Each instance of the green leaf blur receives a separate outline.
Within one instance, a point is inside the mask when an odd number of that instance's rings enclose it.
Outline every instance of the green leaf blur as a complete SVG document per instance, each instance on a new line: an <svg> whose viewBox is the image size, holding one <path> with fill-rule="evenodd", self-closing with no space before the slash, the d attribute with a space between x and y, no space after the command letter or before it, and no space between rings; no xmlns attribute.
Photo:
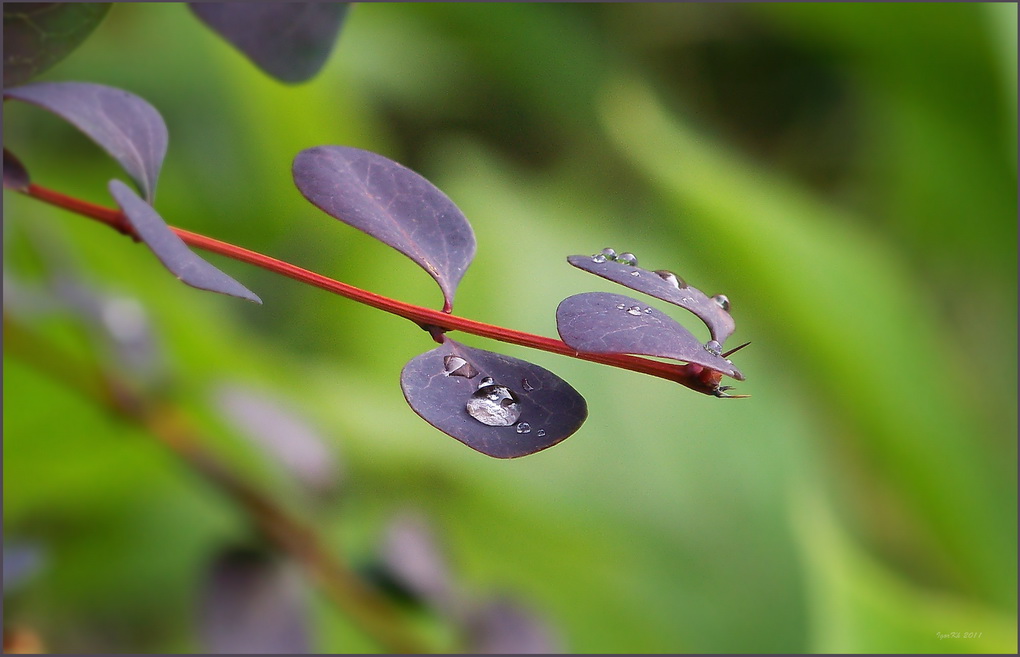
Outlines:
<svg viewBox="0 0 1020 657"><path fill-rule="evenodd" d="M170 394L214 441L211 447L307 518L352 562L369 559L383 524L402 508L419 508L436 523L461 585L476 594L506 590L545 619L569 652L1017 652L1017 13L1016 4L360 4L352 7L327 67L306 85L286 86L261 73L178 4L116 5L90 39L39 79L88 81L125 88L161 110L171 133L157 210L171 224L235 243L388 296L437 308L443 300L432 279L388 247L327 217L303 199L290 180L291 159L303 148L334 144L371 149L421 172L456 202L474 226L479 252L457 291L457 314L555 337L555 305L570 294L617 287L568 266L564 257L608 247L634 252L649 269L670 269L709 294L726 293L738 326L731 343L753 343L734 357L750 400L717 400L650 377L461 335L466 344L534 361L571 383L589 402L589 419L576 435L548 451L510 462L485 458L422 422L405 404L398 382L403 363L435 345L413 324L243 264L210 255L210 261L264 299L261 308L183 287L143 249L98 224L4 191L5 279L30 276L40 243L55 245L84 285L139 300L150 315L176 384ZM51 652L200 652L194 617L205 566L219 547L250 536L242 513L143 432L108 416L4 350L4 541L30 540L44 547L43 567L6 601L4 623L34 628ZM238 382L277 396L315 422L343 457L345 478L337 501L315 507L212 410L212 392L221 382ZM106 183L118 170L99 150L44 111L5 106L4 144L24 162L36 182L110 207ZM378 650L337 610L313 592L315 647L324 653ZM46 316L30 322L83 357L104 358L69 320ZM687 313L656 304L707 340L707 330Z"/></svg>

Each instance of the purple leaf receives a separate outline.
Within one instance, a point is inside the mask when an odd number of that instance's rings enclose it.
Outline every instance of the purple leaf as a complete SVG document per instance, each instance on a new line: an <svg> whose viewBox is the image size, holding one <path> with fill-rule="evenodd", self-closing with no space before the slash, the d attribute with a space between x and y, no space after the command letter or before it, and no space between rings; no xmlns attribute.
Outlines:
<svg viewBox="0 0 1020 657"><path fill-rule="evenodd" d="M623 295L596 292L573 295L561 302L556 313L558 332L565 343L578 351L594 353L612 353L635 354L675 359L708 367L740 380L745 378L732 364L718 354L719 342L703 344L684 327L664 313Z"/></svg>
<svg viewBox="0 0 1020 657"><path fill-rule="evenodd" d="M476 654L554 654L562 651L546 623L529 609L506 597L500 597L487 601L480 605L474 605L465 624L466 644L466 652Z"/></svg>
<svg viewBox="0 0 1020 657"><path fill-rule="evenodd" d="M330 449L324 437L301 416L287 408L272 396L235 386L224 385L214 395L218 406L225 417L274 461L282 465L301 483L316 494L328 494L334 490L339 479L340 467L334 451Z"/></svg>
<svg viewBox="0 0 1020 657"><path fill-rule="evenodd" d="M153 200L160 170L167 150L168 134L162 117L150 104L139 97L122 90L98 84L71 82L46 82L4 90L4 96L37 105L59 116L76 127L113 157L136 183L150 204Z"/></svg>
<svg viewBox="0 0 1020 657"><path fill-rule="evenodd" d="M260 298L235 280L193 253L169 227L158 213L122 181L110 180L109 190L128 221L138 236L167 268L184 283L197 288L234 296L262 304Z"/></svg>
<svg viewBox="0 0 1020 657"><path fill-rule="evenodd" d="M348 3L325 2L319 3L233 2L190 3L190 9L205 23L233 45L266 73L284 82L295 83L309 79L321 69L331 52L348 9Z"/></svg>
<svg viewBox="0 0 1020 657"><path fill-rule="evenodd" d="M455 289L473 258L476 247L473 231L466 218L447 196L423 177L400 164L372 152L350 147L321 146L301 151L294 160L293 173L296 185L307 199L328 214L373 236L406 255L427 271L438 283L443 293L447 310L452 306Z"/></svg>
<svg viewBox="0 0 1020 657"><path fill-rule="evenodd" d="M205 648L215 654L307 654L311 650L303 585L291 563L250 549L225 550L212 562L201 596L198 624Z"/></svg>
<svg viewBox="0 0 1020 657"><path fill-rule="evenodd" d="M53 66L80 45L102 20L110 7L110 3L4 3L3 71L4 87L14 86L25 82Z"/></svg>
<svg viewBox="0 0 1020 657"><path fill-rule="evenodd" d="M555 445L575 432L588 416L585 400L567 383L549 371L528 362L495 353L468 347L446 338L444 344L411 360L401 372L401 385L407 402L415 412L432 425L475 450L496 458L514 458L531 454Z"/></svg>
<svg viewBox="0 0 1020 657"><path fill-rule="evenodd" d="M27 191L30 185L30 177L27 170L18 158L5 148L3 150L3 187L19 191Z"/></svg>
<svg viewBox="0 0 1020 657"><path fill-rule="evenodd" d="M625 286L687 309L699 317L710 329L712 339L723 344L735 329L735 323L728 311L714 298L709 297L698 289L688 285L678 276L665 270L653 271L616 261L601 254L593 256L573 255L566 259L571 265ZM723 303L728 309L728 300Z"/></svg>
<svg viewBox="0 0 1020 657"><path fill-rule="evenodd" d="M424 601L436 610L447 611L452 609L456 598L450 566L431 526L420 513L407 511L395 517L387 526L379 552L379 568L391 584L395 584L406 595L416 600Z"/></svg>

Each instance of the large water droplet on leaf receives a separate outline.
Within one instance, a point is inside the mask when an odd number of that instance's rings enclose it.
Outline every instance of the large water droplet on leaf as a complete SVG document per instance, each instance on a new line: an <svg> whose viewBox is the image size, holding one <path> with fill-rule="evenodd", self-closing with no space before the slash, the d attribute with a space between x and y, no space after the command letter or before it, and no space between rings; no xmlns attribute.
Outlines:
<svg viewBox="0 0 1020 657"><path fill-rule="evenodd" d="M444 360L445 372L448 376L458 376L470 379L478 374L478 370L463 358L455 355L447 355Z"/></svg>
<svg viewBox="0 0 1020 657"><path fill-rule="evenodd" d="M625 311L632 316L641 316L642 312L639 306L632 306Z"/></svg>
<svg viewBox="0 0 1020 657"><path fill-rule="evenodd" d="M488 426L511 426L516 422L521 413L521 407L512 391L504 385L489 384L481 387L474 392L466 405L467 412L475 419Z"/></svg>
<svg viewBox="0 0 1020 657"><path fill-rule="evenodd" d="M730 308L730 303L728 298L724 294L720 294L712 297L712 298L723 310L728 312Z"/></svg>
<svg viewBox="0 0 1020 657"><path fill-rule="evenodd" d="M683 279L672 272L667 270L656 270L654 273L673 286L678 289L683 287L687 287L687 283Z"/></svg>
<svg viewBox="0 0 1020 657"><path fill-rule="evenodd" d="M720 355L722 350L721 344L717 341L711 339L705 346L705 350L714 355Z"/></svg>
<svg viewBox="0 0 1020 657"><path fill-rule="evenodd" d="M638 262L637 258L634 254L629 252L625 252L616 257L616 261L624 265L637 266Z"/></svg>
<svg viewBox="0 0 1020 657"><path fill-rule="evenodd" d="M521 422L517 424L516 430L518 434L526 434L531 432L531 427L529 423L525 422Z"/></svg>

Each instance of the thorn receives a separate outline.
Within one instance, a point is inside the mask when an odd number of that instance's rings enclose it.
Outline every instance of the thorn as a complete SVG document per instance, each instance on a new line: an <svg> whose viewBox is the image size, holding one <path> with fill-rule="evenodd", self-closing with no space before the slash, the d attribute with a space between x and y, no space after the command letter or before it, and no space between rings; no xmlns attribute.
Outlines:
<svg viewBox="0 0 1020 657"><path fill-rule="evenodd" d="M719 398L728 398L732 399L741 398L748 398L752 396L748 394L743 394L735 395L727 394L727 391L735 388L732 386L720 386L713 390L712 394Z"/></svg>
<svg viewBox="0 0 1020 657"><path fill-rule="evenodd" d="M720 355L725 358L751 344L751 342L746 342Z"/></svg>

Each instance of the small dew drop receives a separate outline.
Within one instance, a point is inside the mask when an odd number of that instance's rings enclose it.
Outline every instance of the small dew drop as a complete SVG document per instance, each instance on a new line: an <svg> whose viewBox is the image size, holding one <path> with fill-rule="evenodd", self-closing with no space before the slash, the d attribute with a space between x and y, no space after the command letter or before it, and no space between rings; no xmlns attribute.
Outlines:
<svg viewBox="0 0 1020 657"><path fill-rule="evenodd" d="M728 298L724 294L720 294L712 297L713 299L723 310L728 312L730 309L730 303Z"/></svg>
<svg viewBox="0 0 1020 657"><path fill-rule="evenodd" d="M525 422L521 422L516 425L516 430L518 434L527 434L531 432L531 427L529 423Z"/></svg>
<svg viewBox="0 0 1020 657"><path fill-rule="evenodd" d="M521 413L521 407L513 393L506 386L489 384L481 387L472 394L466 404L466 410L472 417L483 424L490 426L511 426L516 422Z"/></svg>
<svg viewBox="0 0 1020 657"><path fill-rule="evenodd" d="M652 311L651 307L647 307L644 309L644 313L647 314L651 314L652 312Z"/></svg>
<svg viewBox="0 0 1020 657"><path fill-rule="evenodd" d="M546 431L544 429L540 429L536 431L536 436L540 437L544 437L546 435Z"/></svg>
<svg viewBox="0 0 1020 657"><path fill-rule="evenodd" d="M667 270L656 270L654 273L673 286L678 289L687 287L687 283L675 274Z"/></svg>
<svg viewBox="0 0 1020 657"><path fill-rule="evenodd" d="M535 386L531 385L527 378L522 378L522 387L524 390L529 392L535 390Z"/></svg>
<svg viewBox="0 0 1020 657"><path fill-rule="evenodd" d="M474 377L478 374L478 370L476 369L468 362L464 358L451 354L444 357L445 373L446 376L458 376L470 379Z"/></svg>
<svg viewBox="0 0 1020 657"><path fill-rule="evenodd" d="M705 344L705 350L714 355L718 356L721 354L722 350L721 344L718 341L712 340Z"/></svg>
<svg viewBox="0 0 1020 657"><path fill-rule="evenodd" d="M620 310L624 310L626 309L626 305L624 304L619 304L615 307Z"/></svg>
<svg viewBox="0 0 1020 657"><path fill-rule="evenodd" d="M636 266L638 263L637 257L632 253L626 252L621 254L616 258L617 262L625 265Z"/></svg>
<svg viewBox="0 0 1020 657"><path fill-rule="evenodd" d="M489 377L483 377L479 382L478 387L479 389L486 386L490 386L494 384L493 378Z"/></svg>
<svg viewBox="0 0 1020 657"><path fill-rule="evenodd" d="M607 259L604 255L600 254L596 254L591 257L592 262L599 264L603 263L607 261Z"/></svg>
<svg viewBox="0 0 1020 657"><path fill-rule="evenodd" d="M640 276L640 272L636 270L632 272L630 272L630 275L634 277Z"/></svg>
<svg viewBox="0 0 1020 657"><path fill-rule="evenodd" d="M602 249L601 253L606 259L611 260L617 260L617 254L615 250L611 248L607 247L607 248Z"/></svg>
<svg viewBox="0 0 1020 657"><path fill-rule="evenodd" d="M642 313L640 306L632 306L626 310L627 313L634 316L640 316Z"/></svg>

